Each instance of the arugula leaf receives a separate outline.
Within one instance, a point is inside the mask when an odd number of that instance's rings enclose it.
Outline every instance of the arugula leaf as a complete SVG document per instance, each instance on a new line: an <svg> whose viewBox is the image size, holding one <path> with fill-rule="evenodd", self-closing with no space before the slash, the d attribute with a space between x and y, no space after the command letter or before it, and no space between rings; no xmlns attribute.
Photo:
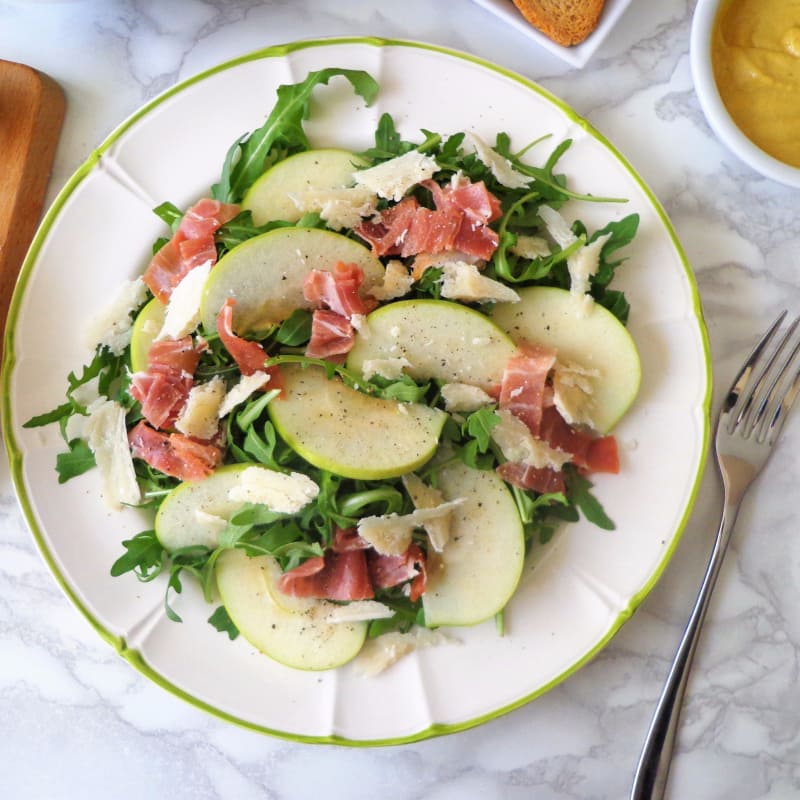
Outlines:
<svg viewBox="0 0 800 800"><path fill-rule="evenodd" d="M263 172L273 148L280 148L286 153L308 148L309 144L303 128L303 121L308 118L310 102L313 91L319 84L327 84L332 77L341 76L348 80L357 94L364 98L367 105L371 104L378 92L378 83L366 71L337 68L328 68L310 73L301 83L278 86L276 104L264 124L258 129L234 142L227 154L220 181L212 187L212 196L221 202L232 203L240 202L247 190Z"/></svg>
<svg viewBox="0 0 800 800"><path fill-rule="evenodd" d="M160 574L162 570L166 553L156 536L155 531L151 529L141 532L131 539L121 542L126 552L113 563L110 573L114 578L128 572L134 572L139 580L144 582L152 580Z"/></svg>
<svg viewBox="0 0 800 800"><path fill-rule="evenodd" d="M403 140L396 128L392 116L384 111L380 118L375 133L375 146L366 150L359 154L363 158L376 162L387 160L418 148L415 143Z"/></svg>
<svg viewBox="0 0 800 800"><path fill-rule="evenodd" d="M30 428L41 427L61 420L74 414L74 404L71 402L67 402L48 412L35 416L23 423L23 428Z"/></svg>
<svg viewBox="0 0 800 800"><path fill-rule="evenodd" d="M298 308L294 310L290 316L281 324L275 336L276 341L280 344L288 346L298 346L304 344L309 341L311 335L312 321L312 314L308 310Z"/></svg>
<svg viewBox="0 0 800 800"><path fill-rule="evenodd" d="M462 430L476 441L478 449L482 453L486 452L490 445L491 441L491 431L502 421L493 406L479 409L468 416L462 426Z"/></svg>
<svg viewBox="0 0 800 800"><path fill-rule="evenodd" d="M169 226L172 232L176 232L184 215L182 211L175 205L169 202L164 202L152 210L156 215Z"/></svg>
<svg viewBox="0 0 800 800"><path fill-rule="evenodd" d="M68 451L58 454L56 458L56 470L58 474L58 482L62 484L71 479L88 471L96 465L95 456L85 441L81 439L72 439L68 444Z"/></svg>
<svg viewBox="0 0 800 800"><path fill-rule="evenodd" d="M235 640L239 635L239 631L235 624L230 617L225 607L221 605L210 616L207 621L220 633L226 633L231 641Z"/></svg>
<svg viewBox="0 0 800 800"><path fill-rule="evenodd" d="M604 530L614 530L615 526L612 520L608 517L599 501L589 492L592 487L591 482L575 470L570 469L567 473L567 494L586 519Z"/></svg>

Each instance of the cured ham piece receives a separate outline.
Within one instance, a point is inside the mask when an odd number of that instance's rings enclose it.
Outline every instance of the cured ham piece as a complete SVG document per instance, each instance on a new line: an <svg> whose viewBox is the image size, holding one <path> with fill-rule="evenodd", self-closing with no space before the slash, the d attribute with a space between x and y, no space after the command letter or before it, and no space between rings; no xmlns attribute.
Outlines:
<svg viewBox="0 0 800 800"><path fill-rule="evenodd" d="M164 304L168 302L173 290L185 276L192 269L209 260L215 263L217 258L214 235L219 228L238 214L240 209L238 205L221 203L209 198L204 198L190 208L184 215L177 230L170 240L154 255L143 276L144 281L158 299Z"/></svg>
<svg viewBox="0 0 800 800"><path fill-rule="evenodd" d="M351 550L362 550L367 549L372 546L357 533L357 529L355 527L344 529L335 527L333 541L331 545L332 550L339 553Z"/></svg>
<svg viewBox="0 0 800 800"><path fill-rule="evenodd" d="M575 428L569 425L553 405L543 410L539 436L553 448L569 454L571 462L581 468L588 468L588 452L594 438L590 433Z"/></svg>
<svg viewBox="0 0 800 800"><path fill-rule="evenodd" d="M298 567L281 575L277 582L278 589L288 596L347 601L373 599L374 593L367 567L367 561L364 549L352 549L341 552L327 551L324 557L314 557Z"/></svg>
<svg viewBox="0 0 800 800"><path fill-rule="evenodd" d="M216 324L220 339L228 352L236 363L243 375L251 375L259 371L265 371L264 362L268 357L262 346L257 342L243 339L235 334L232 327L233 317L233 308L236 301L232 298L228 298L218 314ZM270 370L266 371L271 374Z"/></svg>
<svg viewBox="0 0 800 800"><path fill-rule="evenodd" d="M133 457L141 459L155 469L183 481L197 481L208 477L221 462L223 455L222 448L210 442L199 442L179 433L168 433L156 430L143 421L139 421L128 433L128 439Z"/></svg>
<svg viewBox="0 0 800 800"><path fill-rule="evenodd" d="M411 544L405 553L401 555L390 555L380 554L373 550L368 553L368 562L370 578L376 588L390 588L404 583L411 580L409 597L413 603L425 592L427 577L426 561L425 554L417 544Z"/></svg>
<svg viewBox="0 0 800 800"><path fill-rule="evenodd" d="M505 462L497 467L497 473L504 480L521 489L532 490L542 494L566 491L563 473L559 470L555 470L551 468L539 468L517 462Z"/></svg>
<svg viewBox="0 0 800 800"><path fill-rule="evenodd" d="M311 336L304 355L313 358L329 358L343 355L349 352L355 342L355 331L347 318L336 312L318 308L313 314Z"/></svg>
<svg viewBox="0 0 800 800"><path fill-rule="evenodd" d="M520 345L518 353L510 359L505 366L500 388L499 407L508 410L525 423L534 436L539 436L547 394L546 389L547 376L555 364L556 352L551 348L526 343Z"/></svg>
<svg viewBox="0 0 800 800"><path fill-rule="evenodd" d="M191 336L176 340L167 340L157 341L152 344L148 353L148 368L146 372L135 373L131 379L130 393L141 405L142 416L155 428L166 428L172 425L186 402L193 383L193 376L199 362L200 354L195 348Z"/></svg>
<svg viewBox="0 0 800 800"><path fill-rule="evenodd" d="M591 472L600 472L618 474L620 470L620 466L618 446L615 437L611 436L604 436L592 440L588 448L586 455L586 469Z"/></svg>
<svg viewBox="0 0 800 800"><path fill-rule="evenodd" d="M422 184L431 191L436 210L420 207L415 197L409 197L370 220L365 221L354 230L359 236L369 242L376 255L397 255L407 257L423 253L437 253L454 250L483 259L490 259L499 244L498 234L487 225L501 215L500 201L490 193L483 182L473 183L465 180L457 185L440 186L430 179Z"/></svg>
<svg viewBox="0 0 800 800"><path fill-rule="evenodd" d="M311 269L303 284L303 293L306 300L318 308L325 307L350 320L355 314L363 315L374 309L377 303L373 298L362 297L359 292L364 279L363 271L355 263L335 262L333 271Z"/></svg>

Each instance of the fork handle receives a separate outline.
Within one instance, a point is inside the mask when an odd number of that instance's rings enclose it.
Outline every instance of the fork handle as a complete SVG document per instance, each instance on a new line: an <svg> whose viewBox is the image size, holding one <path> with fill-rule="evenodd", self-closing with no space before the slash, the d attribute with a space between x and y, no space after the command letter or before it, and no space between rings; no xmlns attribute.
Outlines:
<svg viewBox="0 0 800 800"><path fill-rule="evenodd" d="M634 779L630 800L659 800L664 797L682 703L692 662L702 626L730 538L740 505L739 501L726 503L707 568L693 608L674 658L647 734Z"/></svg>

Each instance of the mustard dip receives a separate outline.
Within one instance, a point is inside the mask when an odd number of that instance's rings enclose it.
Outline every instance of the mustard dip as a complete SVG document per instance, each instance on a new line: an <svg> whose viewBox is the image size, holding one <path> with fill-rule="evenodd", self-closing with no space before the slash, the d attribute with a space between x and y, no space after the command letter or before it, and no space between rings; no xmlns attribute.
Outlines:
<svg viewBox="0 0 800 800"><path fill-rule="evenodd" d="M730 114L743 133L768 154L790 165L800 167L800 0L724 0L720 7L712 36L712 63L715 77L721 97Z"/></svg>

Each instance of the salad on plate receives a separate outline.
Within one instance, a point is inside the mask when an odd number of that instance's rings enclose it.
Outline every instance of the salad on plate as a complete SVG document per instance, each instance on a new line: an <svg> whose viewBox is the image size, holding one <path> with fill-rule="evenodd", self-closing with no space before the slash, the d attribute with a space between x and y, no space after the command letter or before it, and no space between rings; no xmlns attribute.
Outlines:
<svg viewBox="0 0 800 800"><path fill-rule="evenodd" d="M330 68L278 88L276 104L262 126L234 142L224 159L218 183L186 210L166 202L154 210L169 228L153 247L142 276L124 284L108 310L92 322L93 360L69 376L65 403L26 422L27 427L58 423L67 447L55 464L61 483L96 467L102 472L106 504L144 508L153 518L148 529L127 540L110 573L148 581L166 575L165 612L180 622L170 600L188 578L197 580L214 610L208 621L232 639L240 634L260 651L291 668L332 669L357 657L363 672L376 673L405 651L447 640L441 629L495 619L502 634L504 609L520 581L527 552L548 542L559 525L583 515L602 529L614 524L592 492L591 474L620 471L620 455L612 430L636 398L640 379L638 352L625 327L629 309L625 296L609 286L639 223L634 213L590 231L564 209L572 199L614 203L624 199L574 194L556 166L571 142L561 142L541 158L547 138L515 150L503 132L490 145L473 131L439 133L422 129L416 142L403 139L389 113L380 116L373 146L362 152L311 146L304 129L314 89L334 78L347 80L369 106L379 85L364 71Z"/></svg>

